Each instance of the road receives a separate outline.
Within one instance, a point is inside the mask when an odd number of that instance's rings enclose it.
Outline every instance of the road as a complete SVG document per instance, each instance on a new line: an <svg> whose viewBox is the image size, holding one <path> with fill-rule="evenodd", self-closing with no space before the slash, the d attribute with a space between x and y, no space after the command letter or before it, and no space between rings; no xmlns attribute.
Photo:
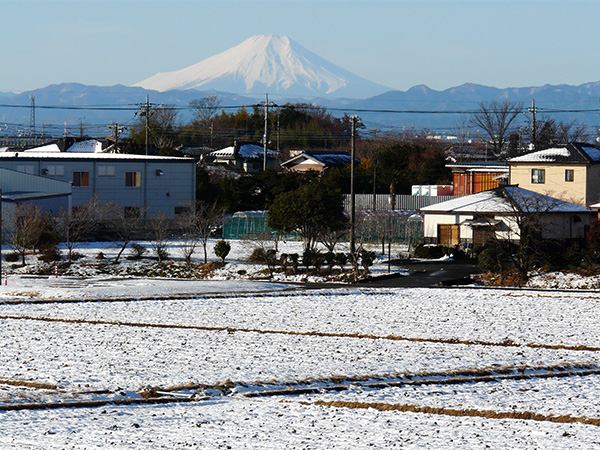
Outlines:
<svg viewBox="0 0 600 450"><path fill-rule="evenodd" d="M385 275L360 282L361 285L377 287L429 287L436 286L468 284L472 274L480 273L480 270L476 264L468 260L464 261L428 261L396 260L391 263L398 269L404 269L410 271L410 275L401 275L397 274Z"/></svg>

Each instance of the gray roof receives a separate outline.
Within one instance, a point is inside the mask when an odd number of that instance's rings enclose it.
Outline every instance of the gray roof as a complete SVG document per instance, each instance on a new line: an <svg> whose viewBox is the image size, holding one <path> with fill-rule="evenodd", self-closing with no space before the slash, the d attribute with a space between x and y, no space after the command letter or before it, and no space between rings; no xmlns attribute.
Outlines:
<svg viewBox="0 0 600 450"><path fill-rule="evenodd" d="M479 214L486 213L490 214L503 213L538 212L557 213L590 213L590 210L582 206L514 186L507 186L457 198L425 207L420 210L426 213L448 213Z"/></svg>

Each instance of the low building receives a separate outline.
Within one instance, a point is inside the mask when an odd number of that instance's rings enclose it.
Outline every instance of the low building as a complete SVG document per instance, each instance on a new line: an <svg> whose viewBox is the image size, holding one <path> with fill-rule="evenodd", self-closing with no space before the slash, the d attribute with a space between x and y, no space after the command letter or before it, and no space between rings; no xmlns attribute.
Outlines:
<svg viewBox="0 0 600 450"><path fill-rule="evenodd" d="M15 205L27 203L36 205L42 211L56 216L61 210L69 211L71 207L71 196L72 190L71 183L47 178L6 169L0 168L0 184L2 204L2 218L3 224L6 223L6 219L11 216L11 211Z"/></svg>
<svg viewBox="0 0 600 450"><path fill-rule="evenodd" d="M287 160L281 163L281 167L289 171L300 172L314 171L321 172L333 167L343 167L351 165L351 155L346 152L320 151L312 151L302 150L301 152L293 156ZM360 160L355 157L355 164L359 164Z"/></svg>
<svg viewBox="0 0 600 450"><path fill-rule="evenodd" d="M584 205L590 205L600 202L600 149L590 144L570 143L564 146L537 151L513 158L508 161L510 168L510 184L515 184L530 190Z"/></svg>
<svg viewBox="0 0 600 450"><path fill-rule="evenodd" d="M514 186L506 186L462 197L421 208L424 218L424 243L479 249L492 239L518 242L520 239L519 218L529 214L541 214L542 238L564 240L567 244L572 243L582 244L586 233L596 214L585 207Z"/></svg>
<svg viewBox="0 0 600 450"><path fill-rule="evenodd" d="M125 214L143 214L147 217L160 212L172 218L195 201L195 183L196 167L195 160L191 158L184 158L89 152L70 152L34 149L20 152L0 152L0 168L67 183L72 186L71 206L76 208L95 195L100 201L111 202L121 205Z"/></svg>
<svg viewBox="0 0 600 450"><path fill-rule="evenodd" d="M249 143L234 142L233 146L228 147L211 152L203 158L209 163L226 165L231 168L248 173L256 173L262 171L264 166L264 147L257 144ZM278 152L273 150L267 149L267 169L279 169Z"/></svg>

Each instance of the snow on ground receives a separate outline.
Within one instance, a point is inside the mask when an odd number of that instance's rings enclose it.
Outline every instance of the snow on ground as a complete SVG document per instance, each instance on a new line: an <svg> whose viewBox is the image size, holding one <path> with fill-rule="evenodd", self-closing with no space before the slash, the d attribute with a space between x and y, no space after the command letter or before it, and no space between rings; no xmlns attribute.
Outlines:
<svg viewBox="0 0 600 450"><path fill-rule="evenodd" d="M297 449L436 448L599 448L600 427L588 424L489 418L317 406L315 401L378 403L599 418L600 375L494 380L457 384L383 386L381 382L422 377L434 372L442 382L456 370L526 366L533 371L564 364L600 369L600 352L593 348L600 340L600 298L593 292L456 288L434 289L383 289L349 288L309 290L279 282L238 280L237 271L256 267L244 261L252 248L238 241L231 250L229 280L203 280L121 277L113 275L75 276L30 276L9 273L7 286L0 286L0 406L42 402L135 398L142 389L192 385L202 400L193 403L157 405L106 405L97 407L1 411L0 449L118 448ZM281 397L249 398L244 394L294 385L318 387L314 392ZM82 250L88 261L99 251L110 257L112 250L93 244ZM354 376L379 385L377 389L342 379ZM198 385L230 385L225 393ZM332 382L346 385L343 391L324 390ZM588 345L588 350L575 350L578 345ZM384 270L385 264L380 260L378 270Z"/></svg>
<svg viewBox="0 0 600 450"><path fill-rule="evenodd" d="M480 449L484 448L505 449L565 449L598 448L600 441L597 428L579 424L562 424L516 420L491 420L483 418L453 417L411 413L383 412L371 409L354 410L329 408L273 399L247 399L235 397L183 405L140 406L34 411L3 412L0 445L3 449L95 449L116 448L120 449L159 448L244 449L271 450L290 449L384 449L394 448L411 449Z"/></svg>

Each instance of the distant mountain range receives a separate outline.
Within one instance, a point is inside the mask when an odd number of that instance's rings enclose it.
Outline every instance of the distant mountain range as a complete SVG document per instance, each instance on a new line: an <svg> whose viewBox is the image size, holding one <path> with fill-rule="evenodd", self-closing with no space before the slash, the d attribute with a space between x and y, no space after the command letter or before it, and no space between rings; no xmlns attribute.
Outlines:
<svg viewBox="0 0 600 450"><path fill-rule="evenodd" d="M266 92L275 103L304 102L324 106L334 115L360 115L368 129L397 130L414 128L451 133L462 115L476 111L479 102L500 101L506 100L520 102L526 107L535 99L539 117L550 116L565 122L575 121L587 125L594 136L600 121L600 82L588 83L578 86L564 85L499 89L470 83L440 91L433 90L422 84L405 91L395 91L352 74L314 54L285 36L256 36L227 51L175 72L157 74L132 86L90 86L74 83L59 84L18 94L0 92L0 134L12 134L19 130L28 131L30 122L30 94L35 96L36 131L40 132L43 123L47 132L51 124L53 133L62 128L65 120L70 127L81 123L85 126L99 125L92 134L98 135L100 129L111 123L130 124L148 94L152 104L168 104L181 108L179 117L183 122L192 118L188 106L190 101L212 95L219 96L222 107L251 106L263 100ZM525 124L526 118L524 114L520 123Z"/></svg>

